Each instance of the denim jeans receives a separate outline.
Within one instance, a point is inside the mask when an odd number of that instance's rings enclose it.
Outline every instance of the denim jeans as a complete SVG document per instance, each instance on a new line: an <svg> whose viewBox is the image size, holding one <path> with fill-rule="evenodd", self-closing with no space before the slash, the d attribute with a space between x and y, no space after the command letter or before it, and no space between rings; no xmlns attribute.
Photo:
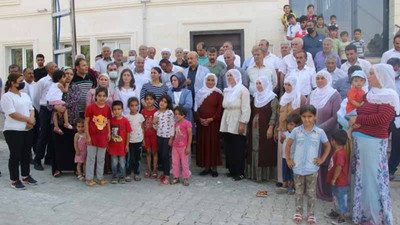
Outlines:
<svg viewBox="0 0 400 225"><path fill-rule="evenodd" d="M345 214L347 211L347 197L348 187L337 187L333 185L331 187L332 193L334 197L336 204L336 208L338 213L341 214Z"/></svg>
<svg viewBox="0 0 400 225"><path fill-rule="evenodd" d="M121 178L125 178L126 173L125 166L125 156L123 156L111 155L111 160L112 174L114 178L117 177L118 177L118 163L119 165L119 177Z"/></svg>

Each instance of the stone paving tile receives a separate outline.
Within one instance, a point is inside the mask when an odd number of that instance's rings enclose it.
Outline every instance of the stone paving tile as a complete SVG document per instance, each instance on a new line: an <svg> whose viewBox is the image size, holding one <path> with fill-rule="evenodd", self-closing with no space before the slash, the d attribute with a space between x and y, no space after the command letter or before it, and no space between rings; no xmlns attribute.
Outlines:
<svg viewBox="0 0 400 225"><path fill-rule="evenodd" d="M287 225L294 224L291 220L294 210L294 196L278 195L274 193L275 186L273 182L259 183L247 180L236 182L224 176L226 169L219 169L220 174L219 178L192 176L190 187L185 187L181 184L164 186L160 186L156 181L149 179L143 179L139 182L94 187L94 188L87 187L83 182L78 181L72 173L66 173L59 178L55 178L50 175L50 167L45 166L45 171L37 171L32 169L32 176L40 182L38 186L29 186L23 191L17 191L11 188L7 166L8 162L8 149L4 141L0 139L0 170L3 175L0 179L0 225L38 225L81 225L102 224L111 225L115 224L122 225L136 224L141 225L212 224L223 225L228 224L237 225L258 224ZM393 205L394 224L400 224L400 183L393 183L391 190ZM324 216L332 208L332 203L325 202L318 200L316 204L316 214L319 224L331 224L332 221ZM255 192L265 188L269 193L268 198L255 198ZM192 166L192 174L198 174L202 169ZM106 179L110 180L110 176L106 174Z"/></svg>

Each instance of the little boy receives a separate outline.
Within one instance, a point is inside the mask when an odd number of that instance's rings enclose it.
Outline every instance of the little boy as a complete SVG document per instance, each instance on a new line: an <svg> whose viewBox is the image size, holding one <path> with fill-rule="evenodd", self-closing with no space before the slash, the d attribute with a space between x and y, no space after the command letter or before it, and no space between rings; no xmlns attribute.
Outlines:
<svg viewBox="0 0 400 225"><path fill-rule="evenodd" d="M352 88L348 91L347 96L347 100L348 100L346 108L346 114L345 118L348 119L352 116L357 116L356 109L357 108L361 107L364 103L363 99L365 94L363 87L366 81L366 77L365 73L361 70L357 70L351 75L351 79L350 81L352 85ZM352 127L351 126L348 130L348 137L351 138Z"/></svg>
<svg viewBox="0 0 400 225"><path fill-rule="evenodd" d="M327 176L327 182L332 185L331 189L335 200L336 206L336 210L337 211L333 210L327 215L333 219L338 218L338 223L345 223L345 217L344 215L347 211L347 202L348 180L348 173L349 167L346 152L344 147L347 142L347 135L345 131L337 129L332 136L332 146L334 147L335 151L331 159Z"/></svg>
<svg viewBox="0 0 400 225"><path fill-rule="evenodd" d="M302 38L306 35L307 35L307 22L308 20L306 16L301 16L299 19L300 24L300 28L302 28L295 33L295 37Z"/></svg>
<svg viewBox="0 0 400 225"><path fill-rule="evenodd" d="M296 20L296 17L292 14L291 14L287 17L289 25L287 31L287 40L293 40L295 37L295 33L296 35L297 31L301 31L300 22L299 24Z"/></svg>
<svg viewBox="0 0 400 225"><path fill-rule="evenodd" d="M123 108L123 103L118 100L112 103L112 111L114 116L111 120L111 139L109 143L108 151L111 156L112 170L112 184L120 183L123 184L125 183L125 156L128 151L129 153L129 145L130 133L132 130L129 122L126 118L122 116ZM119 165L120 173L118 178L118 163Z"/></svg>
<svg viewBox="0 0 400 225"><path fill-rule="evenodd" d="M332 25L333 26L329 26L329 37L333 40L332 51L333 52L339 56L340 55L340 51L341 45L340 40L337 38L338 34L338 28L336 26Z"/></svg>
<svg viewBox="0 0 400 225"><path fill-rule="evenodd" d="M334 26L338 28L339 28L336 22L337 18L336 19L336 15L331 15L330 18L330 22L329 26ZM337 36L336 38L338 38Z"/></svg>
<svg viewBox="0 0 400 225"><path fill-rule="evenodd" d="M361 38L362 32L361 34L361 29L355 29L354 32L354 40L349 44L352 44L356 46L357 48L358 57L361 58L365 58L364 54L365 46L365 42Z"/></svg>
<svg viewBox="0 0 400 225"><path fill-rule="evenodd" d="M341 42L340 45L340 56L339 54L341 61L341 63L344 64L347 60L346 53L345 55L345 50L346 46L347 46L351 43L348 40L349 35L347 31L344 31L340 33Z"/></svg>

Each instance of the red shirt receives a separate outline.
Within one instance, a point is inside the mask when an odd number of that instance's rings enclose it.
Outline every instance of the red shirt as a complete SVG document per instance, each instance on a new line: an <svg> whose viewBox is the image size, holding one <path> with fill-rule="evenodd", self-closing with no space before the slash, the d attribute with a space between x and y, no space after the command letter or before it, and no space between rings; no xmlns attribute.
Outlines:
<svg viewBox="0 0 400 225"><path fill-rule="evenodd" d="M108 145L108 128L107 126L111 117L111 111L110 107L106 104L101 108L94 103L86 107L85 114L85 118L89 116L89 132L92 144L92 146L100 147L101 148L106 148Z"/></svg>
<svg viewBox="0 0 400 225"><path fill-rule="evenodd" d="M125 156L126 152L125 151L126 147L127 139L127 134L128 134L133 131L128 120L124 117L123 116L120 120L114 117L111 120L111 139L109 143L109 155Z"/></svg>
<svg viewBox="0 0 400 225"><path fill-rule="evenodd" d="M348 101L346 108L346 113L350 113L352 111L357 108L357 107L350 102L350 100L354 100L357 102L361 103L363 100L365 93L362 89L358 89L354 87L353 87L348 91L347 95Z"/></svg>
<svg viewBox="0 0 400 225"><path fill-rule="evenodd" d="M145 136L149 136L156 135L156 131L153 127L153 121L154 115L158 110L159 109L155 108L152 110L151 111L145 108L141 110L141 112L145 119L144 126L144 134Z"/></svg>
<svg viewBox="0 0 400 225"><path fill-rule="evenodd" d="M300 30L302 31L297 31L295 35L295 37L299 38L303 38L306 34L307 36L307 31L305 30Z"/></svg>
<svg viewBox="0 0 400 225"><path fill-rule="evenodd" d="M336 150L333 155L329 166L329 170L327 176L327 183L331 183L332 180L337 166L341 166L343 168L342 169L336 181L335 186L338 187L347 187L348 185L348 176L349 166L347 157L346 152L344 149L339 149L341 150Z"/></svg>

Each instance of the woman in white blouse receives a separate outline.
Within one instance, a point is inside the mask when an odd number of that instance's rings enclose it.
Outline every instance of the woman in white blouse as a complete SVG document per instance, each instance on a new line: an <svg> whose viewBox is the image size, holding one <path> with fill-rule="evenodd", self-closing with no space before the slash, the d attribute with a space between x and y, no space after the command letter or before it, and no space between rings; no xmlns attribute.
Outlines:
<svg viewBox="0 0 400 225"><path fill-rule="evenodd" d="M33 134L32 129L35 123L34 109L30 98L27 94L20 91L24 88L23 75L20 73L11 73L8 78L5 88L6 93L2 96L1 103L2 108L5 114L4 135L10 152L9 165L10 178L12 182L12 187L18 189L24 189L25 187L20 180L19 171L19 166L21 166L22 181L27 184L37 184L37 181L30 176L30 160L31 158L30 151L33 139Z"/></svg>
<svg viewBox="0 0 400 225"><path fill-rule="evenodd" d="M246 126L249 121L251 113L250 102L250 94L247 88L242 85L241 74L237 69L231 69L226 74L226 76L228 87L224 89L224 98L222 103L224 110L221 122L220 131L223 135L226 158L227 158L227 166L229 170L229 174L235 181L242 180L244 177L246 144Z"/></svg>

